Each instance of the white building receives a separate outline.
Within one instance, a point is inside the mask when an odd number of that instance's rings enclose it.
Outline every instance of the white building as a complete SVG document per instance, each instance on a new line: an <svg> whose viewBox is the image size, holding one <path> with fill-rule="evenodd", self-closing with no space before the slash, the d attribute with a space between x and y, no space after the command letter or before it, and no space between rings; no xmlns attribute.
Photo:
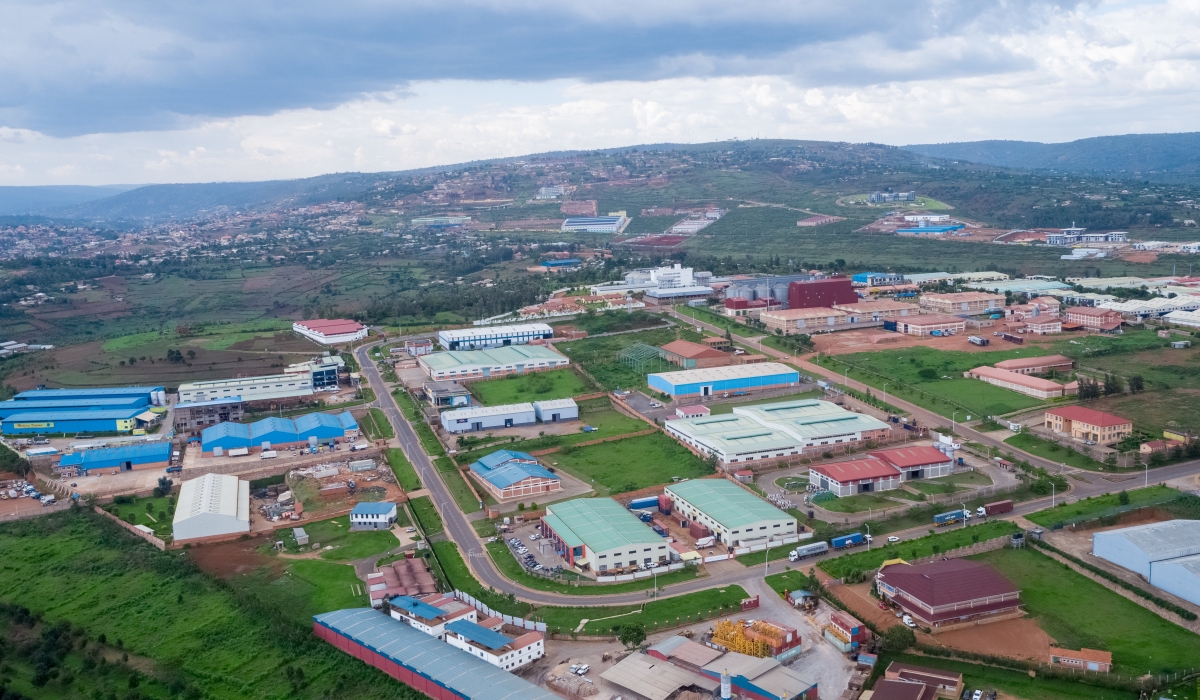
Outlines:
<svg viewBox="0 0 1200 700"><path fill-rule="evenodd" d="M1200 312L1174 311L1163 316L1163 320L1169 323L1192 327L1200 327Z"/></svg>
<svg viewBox="0 0 1200 700"><path fill-rule="evenodd" d="M545 654L543 634L535 631L529 631L516 638L512 638L473 622L462 620L456 620L445 625L445 642L504 670L511 671L543 657Z"/></svg>
<svg viewBox="0 0 1200 700"><path fill-rule="evenodd" d="M903 217L906 222L926 222L931 223L946 222L950 222L950 216L944 214L940 215L926 214L919 214L915 215L906 215Z"/></svg>
<svg viewBox="0 0 1200 700"><path fill-rule="evenodd" d="M1190 243L1181 244L1179 248L1180 253L1189 254L1200 254L1200 242L1196 242Z"/></svg>
<svg viewBox="0 0 1200 700"><path fill-rule="evenodd" d="M544 423L554 423L579 419L578 406L574 400L569 398L555 400L535 401L532 405L537 419Z"/></svg>
<svg viewBox="0 0 1200 700"><path fill-rule="evenodd" d="M469 621L473 623L477 621L477 610L472 606L457 600L448 594L439 594L435 593L418 598L405 595L394 596L390 598L388 607L390 616L428 635L445 641L445 624L459 620Z"/></svg>
<svg viewBox="0 0 1200 700"><path fill-rule="evenodd" d="M182 483L173 520L173 538L175 542L249 532L249 482L227 474L208 474Z"/></svg>
<svg viewBox="0 0 1200 700"><path fill-rule="evenodd" d="M1200 521L1180 519L1095 533L1093 537L1093 555L1118 565L1140 575L1152 585L1200 606Z"/></svg>
<svg viewBox="0 0 1200 700"><path fill-rule="evenodd" d="M542 531L569 565L591 570L604 574L612 574L627 570L644 569L669 563L670 551L667 542L627 509L610 498L580 498L547 505L542 521Z"/></svg>
<svg viewBox="0 0 1200 700"><path fill-rule="evenodd" d="M617 233L628 220L622 216L598 216L596 217L576 217L566 219L560 228L563 231L602 233Z"/></svg>
<svg viewBox="0 0 1200 700"><path fill-rule="evenodd" d="M553 329L546 323L501 326L485 326L467 329L443 330L438 333L438 342L446 351L486 349L505 346L528 344L534 340L553 338Z"/></svg>
<svg viewBox="0 0 1200 700"><path fill-rule="evenodd" d="M672 501L672 515L705 524L718 540L729 546L750 546L797 535L797 522L794 517L750 493L742 487L725 479L694 479L666 486L665 493Z"/></svg>
<svg viewBox="0 0 1200 700"><path fill-rule="evenodd" d="M314 393L312 373L304 371L286 374L215 380L207 380L182 383L179 387L179 402L206 401L223 398L239 397L246 402L310 396Z"/></svg>
<svg viewBox="0 0 1200 700"><path fill-rule="evenodd" d="M349 517L351 530L388 530L395 523L397 516L397 507L394 502L360 502L353 507Z"/></svg>
<svg viewBox="0 0 1200 700"><path fill-rule="evenodd" d="M462 433L507 428L536 423L536 414L532 403L517 404L486 407L471 407L446 411L441 414L441 422L443 429L450 433Z"/></svg>
<svg viewBox="0 0 1200 700"><path fill-rule="evenodd" d="M294 331L319 343L327 345L351 342L362 339L367 337L367 328L353 320L343 319L316 319L312 320L293 322L293 331Z"/></svg>
<svg viewBox="0 0 1200 700"><path fill-rule="evenodd" d="M675 264L669 267L637 269L625 274L623 281L603 283L591 286L590 290L593 295L644 292L661 287L665 289L678 289L707 286L711 287L711 283L718 280L709 271L696 271L692 268Z"/></svg>
<svg viewBox="0 0 1200 700"><path fill-rule="evenodd" d="M1136 250L1144 251L1149 250L1154 250L1168 246L1169 243L1162 241L1143 241L1139 242L1135 242L1132 247Z"/></svg>

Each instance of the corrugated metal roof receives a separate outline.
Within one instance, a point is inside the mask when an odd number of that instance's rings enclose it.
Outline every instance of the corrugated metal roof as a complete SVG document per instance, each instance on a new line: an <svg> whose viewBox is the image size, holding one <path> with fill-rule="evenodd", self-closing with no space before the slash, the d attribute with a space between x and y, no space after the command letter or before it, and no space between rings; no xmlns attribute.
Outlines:
<svg viewBox="0 0 1200 700"><path fill-rule="evenodd" d="M114 397L147 394L164 390L163 387L135 386L127 387L92 388L76 389L38 389L21 392L15 395L16 400L49 400L76 397L82 398L87 397L93 398Z"/></svg>
<svg viewBox="0 0 1200 700"><path fill-rule="evenodd" d="M651 374L673 385L678 385L711 381L761 377L777 375L790 375L797 378L791 381L798 381L798 371L779 363L770 362L747 365L727 366Z"/></svg>
<svg viewBox="0 0 1200 700"><path fill-rule="evenodd" d="M446 612L442 609L412 597L404 595L391 597L390 604L392 607L425 619L432 620L438 619Z"/></svg>
<svg viewBox="0 0 1200 700"><path fill-rule="evenodd" d="M386 515L396 508L396 503L385 501L378 502L365 502L356 504L352 509L351 515Z"/></svg>
<svg viewBox="0 0 1200 700"><path fill-rule="evenodd" d="M527 478L535 477L558 480L558 477L543 467L531 456L525 453L511 452L506 450L493 453L470 465L471 470L481 478L502 489L517 483ZM505 459L500 453L508 455Z"/></svg>
<svg viewBox="0 0 1200 700"><path fill-rule="evenodd" d="M1136 526L1094 534L1096 538L1115 537L1125 539L1139 549L1152 561L1156 561L1200 554L1200 520L1190 520L1179 519Z"/></svg>
<svg viewBox="0 0 1200 700"><path fill-rule="evenodd" d="M520 345L516 346L502 347L485 350L440 352L421 356L420 361L435 371L451 370L466 366L484 366L488 367L521 364L527 365L532 362L561 361L568 358L547 347L535 345Z"/></svg>
<svg viewBox="0 0 1200 700"><path fill-rule="evenodd" d="M85 469L98 467L101 463L130 461L138 464L143 463L164 462L169 460L172 446L168 441L162 441L153 443L87 450L63 456L60 462L60 466L81 466Z"/></svg>
<svg viewBox="0 0 1200 700"><path fill-rule="evenodd" d="M382 613L369 608L340 610L315 616L315 622L471 700L561 700L558 696L454 647L444 643Z"/></svg>
<svg viewBox="0 0 1200 700"><path fill-rule="evenodd" d="M532 403L517 403L519 404L501 405L486 407L474 407L451 410L443 412L444 420L465 419L506 415L518 413L534 413Z"/></svg>
<svg viewBox="0 0 1200 700"><path fill-rule="evenodd" d="M132 418L143 412L145 407L135 407L117 410L92 410L66 411L59 413L15 413L4 419L5 422L43 421L101 420L124 420Z"/></svg>
<svg viewBox="0 0 1200 700"><path fill-rule="evenodd" d="M547 506L547 513L556 516L557 520L592 550L597 553L628 545L663 544L663 539L617 502L607 498L574 499L572 500ZM564 533L552 525L553 530L566 540Z"/></svg>
<svg viewBox="0 0 1200 700"><path fill-rule="evenodd" d="M454 633L470 641L474 642L492 650L500 650L512 643L513 639L494 631L467 620L456 620L445 625L445 629Z"/></svg>
<svg viewBox="0 0 1200 700"><path fill-rule="evenodd" d="M570 408L577 408L576 402L571 398L537 401L533 402L533 406L537 409L544 410L550 410Z"/></svg>
<svg viewBox="0 0 1200 700"><path fill-rule="evenodd" d="M727 528L732 529L767 520L795 520L791 516L750 493L740 486L724 479L697 479L666 486L666 491L672 493L685 500Z"/></svg>

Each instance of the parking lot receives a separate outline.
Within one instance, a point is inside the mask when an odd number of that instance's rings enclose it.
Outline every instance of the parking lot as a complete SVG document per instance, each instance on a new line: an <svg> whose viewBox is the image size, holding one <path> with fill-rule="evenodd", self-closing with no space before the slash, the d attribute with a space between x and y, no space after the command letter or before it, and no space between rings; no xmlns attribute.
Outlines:
<svg viewBox="0 0 1200 700"><path fill-rule="evenodd" d="M566 564L558 554L550 540L541 537L537 522L520 524L501 537L517 560L526 569L537 574L552 574L561 571Z"/></svg>

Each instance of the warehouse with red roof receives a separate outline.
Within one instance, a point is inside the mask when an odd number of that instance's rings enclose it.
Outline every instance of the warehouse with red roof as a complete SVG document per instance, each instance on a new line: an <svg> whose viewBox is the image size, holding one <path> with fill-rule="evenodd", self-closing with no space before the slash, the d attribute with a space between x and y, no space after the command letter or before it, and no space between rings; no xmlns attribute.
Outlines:
<svg viewBox="0 0 1200 700"><path fill-rule="evenodd" d="M840 497L899 488L903 478L900 471L883 460L875 458L869 458L814 466L810 468L810 481L820 489L829 491Z"/></svg>
<svg viewBox="0 0 1200 700"><path fill-rule="evenodd" d="M990 565L965 559L950 559L919 565L900 563L883 566L876 575L877 588L881 596L897 605L919 625L937 632L1006 619L1023 615L1019 589Z"/></svg>
<svg viewBox="0 0 1200 700"><path fill-rule="evenodd" d="M881 459L902 473L905 480L929 478L935 478L952 475L953 469L953 458L931 446L914 446L887 450L874 451L867 454L871 457Z"/></svg>

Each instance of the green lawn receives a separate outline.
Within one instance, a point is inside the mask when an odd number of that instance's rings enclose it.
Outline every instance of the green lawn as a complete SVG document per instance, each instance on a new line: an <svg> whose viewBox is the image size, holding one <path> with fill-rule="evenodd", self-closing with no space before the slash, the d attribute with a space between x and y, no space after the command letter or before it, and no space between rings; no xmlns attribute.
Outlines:
<svg viewBox="0 0 1200 700"><path fill-rule="evenodd" d="M674 307L680 316L693 318L709 325L730 331L734 335L745 337L754 337L765 335L766 331L759 331L737 322L730 318L705 308L688 307L684 305Z"/></svg>
<svg viewBox="0 0 1200 700"><path fill-rule="evenodd" d="M156 536L165 539L170 539L172 534L172 523L175 501L175 495L157 498L135 498L133 503L125 504L111 503L103 507L109 512L128 522L131 515L134 517L133 525L144 525L154 530Z"/></svg>
<svg viewBox="0 0 1200 700"><path fill-rule="evenodd" d="M403 390L397 388L392 394L404 418L411 422L420 420L420 413L411 397Z"/></svg>
<svg viewBox="0 0 1200 700"><path fill-rule="evenodd" d="M722 403L709 406L712 415L732 413L734 408L802 400L818 398L824 394L820 389L783 396L763 399L757 399L752 401L733 403Z"/></svg>
<svg viewBox="0 0 1200 700"><path fill-rule="evenodd" d="M313 545L320 544L322 551L320 555L322 559L338 561L349 561L383 553L399 545L399 540L389 531L373 531L351 532L349 525L349 516L341 516L336 518L313 522L305 522L302 526L309 537L309 545L302 547L296 545L293 529L289 528L280 531L277 539L283 541L287 552L295 554L304 551L310 551ZM331 545L334 549L324 550Z"/></svg>
<svg viewBox="0 0 1200 700"><path fill-rule="evenodd" d="M401 488L408 493L421 488L420 481L415 469L407 459L400 448L389 448L386 452L386 458Z"/></svg>
<svg viewBox="0 0 1200 700"><path fill-rule="evenodd" d="M649 373L671 371L677 368L660 359L651 361L641 368L628 367L617 360L617 354L623 349L635 343L642 343L659 347L678 338L698 342L702 336L686 328L652 330L613 336L590 338L556 345L556 349L578 364L596 379L605 390L645 388L647 384L645 376Z"/></svg>
<svg viewBox="0 0 1200 700"><path fill-rule="evenodd" d="M820 502L816 505L831 512L848 513L864 512L872 509L877 510L889 507L896 507L900 505L884 496L872 494L859 494L847 497L841 497Z"/></svg>
<svg viewBox="0 0 1200 700"><path fill-rule="evenodd" d="M1028 515L1027 519L1044 527L1050 527L1058 523L1071 524L1095 519L1127 510L1161 504L1182 497L1182 492L1172 488L1156 484L1147 488L1139 488L1128 491L1129 504L1123 507L1119 501L1120 495L1116 493L1091 497L1068 504L1063 503Z"/></svg>
<svg viewBox="0 0 1200 700"><path fill-rule="evenodd" d="M605 607L544 607L535 611L534 617L544 619L549 630L567 633L573 632L584 618L588 620L582 631L586 634L611 634L614 628L624 624L642 623L650 633L657 627L698 620L702 616L715 615L722 612L728 613L739 609L741 600L747 597L745 590L735 584L719 589L711 589L637 605Z"/></svg>
<svg viewBox="0 0 1200 700"><path fill-rule="evenodd" d="M778 478L774 481L778 487L785 489L799 491L803 491L806 486L809 482L808 478L803 476L787 476Z"/></svg>
<svg viewBox="0 0 1200 700"><path fill-rule="evenodd" d="M912 481L905 484L924 494L933 495L949 494L964 490L952 483L928 481Z"/></svg>
<svg viewBox="0 0 1200 700"><path fill-rule="evenodd" d="M655 583L654 577L628 582L599 585L581 586L574 586L527 573L504 542L498 541L486 545L490 556L502 573L508 578L535 590L551 591L571 595L605 595L652 589ZM661 589L671 584L692 580L698 576L694 569L685 569L677 572L664 572L657 577L657 583ZM574 578L579 578L573 574L568 574Z"/></svg>
<svg viewBox="0 0 1200 700"><path fill-rule="evenodd" d="M525 617L533 607L529 604L510 597L491 592L483 587L471 574L465 563L457 546L453 542L443 541L432 544L433 551L451 588L465 592L483 601L499 612L519 617Z"/></svg>
<svg viewBox="0 0 1200 700"><path fill-rule="evenodd" d="M1137 695L1130 692L1087 685L1064 679L1031 678L1027 672L1003 669L973 663L916 655L901 654L897 655L887 654L879 656L879 665L885 667L891 660L963 673L965 687L971 689L996 690L1023 700L1133 700Z"/></svg>
<svg viewBox="0 0 1200 700"><path fill-rule="evenodd" d="M441 518L429 496L423 496L410 500L409 504L416 519L427 537L431 537L443 531L444 527Z"/></svg>
<svg viewBox="0 0 1200 700"><path fill-rule="evenodd" d="M288 697L317 699L326 697L401 698L415 700L421 695L313 637L311 615L342 607L366 605L366 596L352 596L349 585L354 579L352 567L320 561L293 562L284 570L269 572L263 568L219 582L198 568L186 551L160 552L89 510L65 510L35 519L0 524L0 600L36 609L49 622L67 621L85 631L92 642L102 633L114 647L118 641L131 657L148 657L152 662L145 670L159 681L143 680L143 697L163 697L160 684L173 677L201 692L187 696L229 700ZM44 690L27 693L33 697L71 697L56 680ZM294 689L284 671L289 665L304 669L306 682ZM90 676L80 680L84 689L101 682ZM70 591L70 595L45 596L47 590ZM116 690L121 698L131 695L127 687Z"/></svg>
<svg viewBox="0 0 1200 700"><path fill-rule="evenodd" d="M583 447L569 447L546 457L549 461L593 486L600 496L630 491L658 484L671 483L672 477L695 478L712 473L712 469L696 456L661 432L622 440Z"/></svg>
<svg viewBox="0 0 1200 700"><path fill-rule="evenodd" d="M1051 441L1038 437L1031 433L1023 432L1012 436L1004 440L1006 444L1050 460L1065 463L1069 466L1094 471L1116 471L1116 467L1109 467L1101 462Z"/></svg>
<svg viewBox="0 0 1200 700"><path fill-rule="evenodd" d="M1167 673L1200 667L1200 637L1171 623L1031 548L1017 550L1003 549L971 557L990 564L1021 589L1021 597L1028 613L1036 619L1041 627L1063 647L1076 649L1084 647L1113 652L1114 671L1122 674Z"/></svg>
<svg viewBox="0 0 1200 700"><path fill-rule="evenodd" d="M429 456L436 457L441 457L446 455L445 448L437 438L431 427L422 419L410 422L422 447Z"/></svg>
<svg viewBox="0 0 1200 700"><path fill-rule="evenodd" d="M482 405L489 406L567 398L593 392L595 388L587 380L571 368L546 372L536 372L479 382L472 382L469 386L472 394Z"/></svg>
<svg viewBox="0 0 1200 700"><path fill-rule="evenodd" d="M466 481L466 477L449 457L439 457L433 460L434 465L447 488L450 492L460 510L465 513L471 513L481 510L479 500Z"/></svg>
<svg viewBox="0 0 1200 700"><path fill-rule="evenodd" d="M854 571L868 572L877 568L885 560L894 558L915 559L969 545L977 541L982 542L1009 535L1020 529L1009 521L993 521L969 527L953 526L935 534L894 544L886 544L877 539L870 552L858 547L853 554L847 554L823 561L819 567L834 577L841 578Z"/></svg>
<svg viewBox="0 0 1200 700"><path fill-rule="evenodd" d="M390 439L395 437L394 429L381 409L377 408L371 408L368 412L377 430L377 434L381 437Z"/></svg>
<svg viewBox="0 0 1200 700"><path fill-rule="evenodd" d="M931 483L940 483L953 484L967 486L991 486L993 483L992 479L985 474L979 471L968 471L947 476L926 480Z"/></svg>
<svg viewBox="0 0 1200 700"><path fill-rule="evenodd" d="M559 446L563 446L647 430L652 427L641 419L632 418L613 409L582 413L575 432L558 435L549 435L523 440L495 442L487 446L456 454L455 459L460 465L469 464L488 454L501 449L508 449L528 452ZM585 425L595 428L594 432L582 432ZM606 403L609 399L600 399Z"/></svg>

